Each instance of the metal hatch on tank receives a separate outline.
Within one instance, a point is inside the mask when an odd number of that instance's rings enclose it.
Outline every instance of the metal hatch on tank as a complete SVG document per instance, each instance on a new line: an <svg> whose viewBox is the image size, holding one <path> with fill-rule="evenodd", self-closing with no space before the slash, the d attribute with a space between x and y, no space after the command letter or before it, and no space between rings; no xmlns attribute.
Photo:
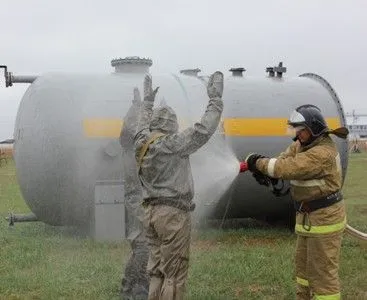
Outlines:
<svg viewBox="0 0 367 300"><path fill-rule="evenodd" d="M152 64L151 60L132 57L111 61L116 71L110 74L85 74L51 73L38 76L16 76L6 71L7 85L11 86L14 81L31 83L23 97L17 115L14 134L16 167L19 184L25 201L38 220L54 225L71 225L85 228L97 238L119 239L124 229L124 202L122 194L123 186L121 175L121 151L118 140L124 116L131 103L134 86L142 88L143 78ZM268 75L261 77L244 76L244 68L234 68L226 75L223 98L224 109L221 127L210 142L197 156L208 156L217 143L224 143L226 149L234 154L238 161L243 160L248 152L258 152L269 156L278 154L289 144L290 139L286 134L286 121L293 108L305 103L314 104L321 108L331 129L345 125L343 109L336 93L324 78L310 73L294 77L282 76L286 69L280 65L267 68ZM227 218L284 218L288 216L290 199L286 197L278 198L262 187L248 174L239 174L230 192L224 195L211 211L211 218L222 218L225 211ZM192 124L200 117L207 102L206 87L207 76L200 76L198 69L188 69L176 74L153 74L154 85L160 86L157 106L163 100L176 111L182 129ZM342 162L344 176L348 165L347 143L339 139L337 141Z"/></svg>

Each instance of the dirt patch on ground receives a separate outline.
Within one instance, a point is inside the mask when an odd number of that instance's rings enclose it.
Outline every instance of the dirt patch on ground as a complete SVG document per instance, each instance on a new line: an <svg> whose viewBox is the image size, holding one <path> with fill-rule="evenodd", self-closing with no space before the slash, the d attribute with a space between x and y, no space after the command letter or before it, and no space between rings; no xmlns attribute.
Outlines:
<svg viewBox="0 0 367 300"><path fill-rule="evenodd" d="M197 250L202 251L213 250L213 248L218 248L222 243L212 240L197 240L192 243L192 250Z"/></svg>
<svg viewBox="0 0 367 300"><path fill-rule="evenodd" d="M230 244L234 244L238 243L241 244L245 246L273 246L277 244L278 243L278 239L277 238L267 237L257 237L237 236L226 236L221 239L222 244L223 243Z"/></svg>
<svg viewBox="0 0 367 300"><path fill-rule="evenodd" d="M251 285L249 285L248 288L249 291L255 293L262 291L264 288L259 285L253 284Z"/></svg>
<svg viewBox="0 0 367 300"><path fill-rule="evenodd" d="M223 245L228 245L239 244L245 247L255 247L259 246L264 247L272 247L278 245L278 240L274 238L254 238L240 237L242 238L234 237L229 237L229 238L218 240L197 240L192 243L192 249L201 251L212 250L220 247Z"/></svg>
<svg viewBox="0 0 367 300"><path fill-rule="evenodd" d="M249 239L245 239L244 241L244 245L247 246L276 246L278 242L277 239L269 238L251 238Z"/></svg>
<svg viewBox="0 0 367 300"><path fill-rule="evenodd" d="M244 292L242 287L237 287L236 289L235 287L234 293L236 298L240 298L239 297L244 295L243 291Z"/></svg>
<svg viewBox="0 0 367 300"><path fill-rule="evenodd" d="M265 288L259 285L255 284L252 284L246 287L236 287L234 290L234 294L236 298L238 298L245 299L243 298L245 294L248 294L248 292L253 293L257 293L261 292L265 290Z"/></svg>

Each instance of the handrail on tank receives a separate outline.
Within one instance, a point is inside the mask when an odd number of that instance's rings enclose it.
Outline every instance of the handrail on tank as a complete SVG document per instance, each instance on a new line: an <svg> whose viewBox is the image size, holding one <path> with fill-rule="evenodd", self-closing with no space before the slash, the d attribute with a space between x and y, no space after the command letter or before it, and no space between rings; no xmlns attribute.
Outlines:
<svg viewBox="0 0 367 300"><path fill-rule="evenodd" d="M32 75L24 75L16 76L14 75L10 72L8 72L7 67L6 65L0 65L0 69L2 68L4 69L5 83L5 87L9 87L13 86L13 83L32 83L36 80L38 76Z"/></svg>

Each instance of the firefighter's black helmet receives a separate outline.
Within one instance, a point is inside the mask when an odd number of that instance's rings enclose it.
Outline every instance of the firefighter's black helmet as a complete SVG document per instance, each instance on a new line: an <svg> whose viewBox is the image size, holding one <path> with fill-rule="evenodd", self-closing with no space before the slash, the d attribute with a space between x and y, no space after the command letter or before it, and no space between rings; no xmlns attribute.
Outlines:
<svg viewBox="0 0 367 300"><path fill-rule="evenodd" d="M326 122L320 110L316 105L307 104L298 107L293 111L288 121L288 124L294 127L300 126L304 126L308 128L313 136L317 137L324 133L328 131L328 127Z"/></svg>

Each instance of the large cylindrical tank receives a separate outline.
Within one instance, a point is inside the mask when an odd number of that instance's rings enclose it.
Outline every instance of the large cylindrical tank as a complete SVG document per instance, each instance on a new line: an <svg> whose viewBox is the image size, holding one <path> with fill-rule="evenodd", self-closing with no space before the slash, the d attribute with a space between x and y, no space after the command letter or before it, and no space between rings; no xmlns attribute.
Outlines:
<svg viewBox="0 0 367 300"><path fill-rule="evenodd" d="M94 188L97 181L121 180L121 151L118 140L124 116L131 104L134 86L142 88L144 72L115 74L93 75L52 73L38 77L30 86L23 97L18 112L15 129L15 157L18 179L25 201L40 220L53 225L65 225L88 224L93 221L94 209ZM225 79L223 100L224 104L223 120L218 135L213 138L212 145L216 144L216 139L224 142L229 151L233 151L239 161L252 151L271 156L276 155L287 147L291 140L286 134L286 121L292 110L301 104L310 103L320 107L331 128L345 125L343 110L336 93L324 79L314 74L307 74L293 78L235 76L228 74ZM221 217L227 208L227 217L237 218L246 217L281 216L289 212L289 197L277 199L265 188L257 184L249 174L240 174L237 179L230 194L230 204L224 196L213 212L213 217ZM190 125L199 118L204 111L207 101L205 77L169 74L153 74L153 84L161 87L156 100L158 104L163 100L176 111L180 121L181 129ZM347 145L345 141L337 140L344 172L347 166ZM201 154L205 156L205 151L210 151L210 143ZM210 163L215 168L215 160Z"/></svg>

